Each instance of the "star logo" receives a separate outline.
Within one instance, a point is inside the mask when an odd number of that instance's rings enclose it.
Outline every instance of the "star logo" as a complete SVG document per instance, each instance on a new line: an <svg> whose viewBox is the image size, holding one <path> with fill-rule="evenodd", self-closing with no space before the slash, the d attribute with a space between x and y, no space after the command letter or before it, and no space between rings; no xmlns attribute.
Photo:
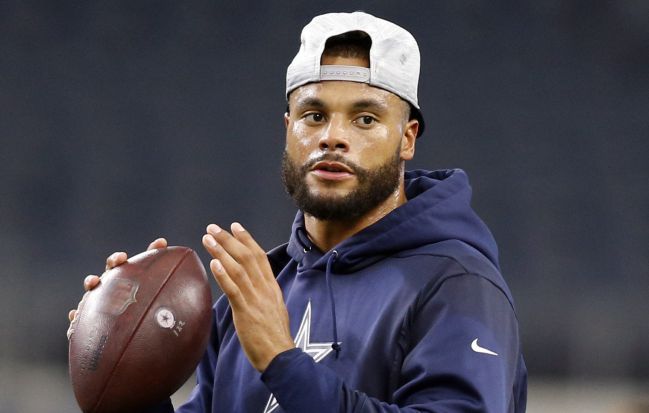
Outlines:
<svg viewBox="0 0 649 413"><path fill-rule="evenodd" d="M169 329L173 328L176 324L174 315L168 308L162 307L156 311L156 320L160 327Z"/></svg>
<svg viewBox="0 0 649 413"><path fill-rule="evenodd" d="M294 340L296 347L301 349L306 353L313 358L316 363L322 360L333 351L332 342L320 343L314 343L310 342L311 312L311 303L309 300L298 331ZM275 397L271 394L263 413L270 413L277 409L279 405Z"/></svg>

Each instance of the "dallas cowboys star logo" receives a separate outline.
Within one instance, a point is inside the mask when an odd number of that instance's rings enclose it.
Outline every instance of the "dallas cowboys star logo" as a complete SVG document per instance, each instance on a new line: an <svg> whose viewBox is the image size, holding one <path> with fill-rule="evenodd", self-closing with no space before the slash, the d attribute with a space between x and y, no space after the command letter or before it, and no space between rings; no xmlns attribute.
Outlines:
<svg viewBox="0 0 649 413"><path fill-rule="evenodd" d="M311 343L310 340L311 314L311 303L309 300L298 331L294 340L296 347L301 349L306 353L313 358L316 363L320 361L333 351L332 342L322 343ZM280 406L274 396L271 394L263 413L268 413L272 412Z"/></svg>

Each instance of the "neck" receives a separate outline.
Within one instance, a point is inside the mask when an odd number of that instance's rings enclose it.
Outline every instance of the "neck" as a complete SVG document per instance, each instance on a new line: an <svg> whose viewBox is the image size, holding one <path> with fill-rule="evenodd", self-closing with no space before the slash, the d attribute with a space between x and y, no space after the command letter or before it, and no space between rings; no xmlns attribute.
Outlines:
<svg viewBox="0 0 649 413"><path fill-rule="evenodd" d="M397 189L384 201L364 215L357 219L351 220L320 220L306 213L304 219L307 232L311 240L321 251L325 252L330 250L335 246L367 227L375 223L395 209L407 202L403 180Z"/></svg>

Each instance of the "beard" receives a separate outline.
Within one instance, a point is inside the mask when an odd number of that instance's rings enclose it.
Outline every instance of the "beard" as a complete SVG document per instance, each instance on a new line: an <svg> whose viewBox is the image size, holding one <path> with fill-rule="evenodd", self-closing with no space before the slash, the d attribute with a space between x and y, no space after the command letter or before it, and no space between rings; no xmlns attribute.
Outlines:
<svg viewBox="0 0 649 413"><path fill-rule="evenodd" d="M285 150L282 161L282 179L286 191L292 198L299 209L308 214L320 220L331 221L354 221L378 206L398 189L402 174L400 154L400 149L398 145L396 153L380 166L371 170L362 168L357 165L346 160L342 155L334 153L326 153L300 167L293 161ZM344 196L326 196L313 194L310 190L306 181L307 175L314 164L321 161L329 161L342 163L352 170L357 180L357 187Z"/></svg>

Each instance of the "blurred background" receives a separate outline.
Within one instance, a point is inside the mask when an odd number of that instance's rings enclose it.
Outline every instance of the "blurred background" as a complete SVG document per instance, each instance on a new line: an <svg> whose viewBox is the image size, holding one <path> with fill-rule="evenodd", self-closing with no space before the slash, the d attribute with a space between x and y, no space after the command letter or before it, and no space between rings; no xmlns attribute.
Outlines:
<svg viewBox="0 0 649 413"><path fill-rule="evenodd" d="M116 250L138 253L158 235L203 253L200 242L206 224L241 221L267 250L287 240L295 209L280 185L279 169L284 137L284 70L299 47L299 31L313 16L322 12L364 10L408 28L418 40L423 55L419 97L428 126L409 168L464 168L472 179L475 207L499 241L503 273L515 296L530 377L529 412L619 412L649 394L649 4L646 0L372 1L299 2L295 1L80 1L10 0L0 2L0 141L0 413L77 410L67 376L67 313L80 300L84 275L101 272L107 255Z"/></svg>

